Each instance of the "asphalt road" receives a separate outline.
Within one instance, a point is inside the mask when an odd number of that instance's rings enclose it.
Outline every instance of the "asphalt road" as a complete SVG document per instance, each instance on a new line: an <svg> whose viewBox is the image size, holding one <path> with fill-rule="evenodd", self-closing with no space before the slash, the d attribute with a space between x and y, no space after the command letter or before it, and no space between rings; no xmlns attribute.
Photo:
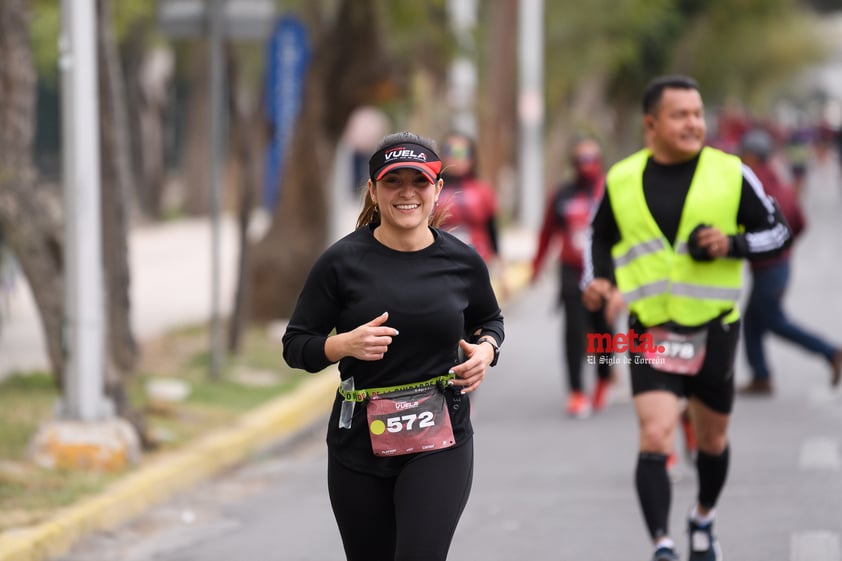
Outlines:
<svg viewBox="0 0 842 561"><path fill-rule="evenodd" d="M637 439L626 370L622 365L606 411L585 420L568 419L563 412L565 392L561 374L560 318L552 309L556 281L551 274L506 304L507 337L501 358L474 399L476 466L474 487L451 550L450 559L494 561L527 560L648 560L651 552L632 483ZM739 561L842 561L842 391L828 388L829 369L821 359L774 339L768 343L777 392L770 398L737 398L731 433L732 462L727 485L718 506L717 526L726 558ZM323 424L293 442L268 451L239 468L177 496L114 531L92 535L78 543L61 561L218 561L240 559L299 561L340 561L344 558L327 497ZM842 261L840 257L842 193L829 191L808 193L809 230L798 243L787 307L794 317L816 332L842 343ZM685 459L675 468L671 525L680 550L686 553L685 516L695 494L695 472ZM743 384L748 376L744 358L740 356L736 383Z"/></svg>
<svg viewBox="0 0 842 561"><path fill-rule="evenodd" d="M456 536L449 558L487 561L557 559L617 560L648 559L651 553L632 485L637 436L624 368L605 411L586 420L568 419L563 412L565 392L560 373L560 317L553 312L554 279L550 276L509 303L505 310L508 334L502 358L474 399L476 470L473 491ZM718 529L727 559L743 561L841 561L842 511L842 394L828 389L828 371L823 361L775 341L770 345L778 390L772 398L739 398L733 419L731 472L718 509ZM89 536L61 561L218 561L236 559L300 561L339 561L344 558L328 502L325 478L324 426L318 426L295 443L268 452L244 466L176 497L117 531ZM816 329L839 335L838 318L842 316L839 282L842 269L831 233L838 231L834 221L825 216L803 241L789 306ZM695 493L695 474L685 460L675 468L671 524L681 550L685 551L684 518ZM748 376L741 357L738 384Z"/></svg>

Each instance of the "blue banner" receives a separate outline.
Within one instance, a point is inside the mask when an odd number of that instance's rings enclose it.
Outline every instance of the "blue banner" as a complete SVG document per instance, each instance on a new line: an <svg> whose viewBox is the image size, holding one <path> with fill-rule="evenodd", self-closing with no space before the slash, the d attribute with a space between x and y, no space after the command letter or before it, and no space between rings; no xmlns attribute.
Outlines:
<svg viewBox="0 0 842 561"><path fill-rule="evenodd" d="M310 52L307 30L299 19L291 16L282 16L277 22L267 44L266 73L264 98L265 102L265 113L271 136L266 155L264 171L264 184L262 201L263 207L273 213L280 197L280 185L284 167L284 161L300 109Z"/></svg>

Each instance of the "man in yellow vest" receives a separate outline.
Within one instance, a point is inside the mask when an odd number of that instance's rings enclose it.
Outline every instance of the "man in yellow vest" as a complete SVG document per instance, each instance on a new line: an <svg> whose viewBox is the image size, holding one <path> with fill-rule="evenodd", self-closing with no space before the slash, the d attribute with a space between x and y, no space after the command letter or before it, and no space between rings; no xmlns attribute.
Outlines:
<svg viewBox="0 0 842 561"><path fill-rule="evenodd" d="M624 340L628 342L632 391L640 429L638 461L635 474L637 495L655 551L652 561L678 561L676 546L667 529L672 491L666 464L674 439L682 399L686 397L697 439L698 494L688 519L689 561L718 561L723 558L713 528L714 508L725 483L729 461L728 426L734 400L734 365L740 329L738 300L742 283L742 260L767 257L783 250L791 241L790 230L773 200L767 196L756 176L735 157L705 145L706 130L701 96L697 82L686 76L661 76L650 83L643 96L644 125L647 147L615 164L607 174L605 193L592 221L592 236L583 278L583 301L590 310L598 310L621 294L629 309L629 331Z"/></svg>

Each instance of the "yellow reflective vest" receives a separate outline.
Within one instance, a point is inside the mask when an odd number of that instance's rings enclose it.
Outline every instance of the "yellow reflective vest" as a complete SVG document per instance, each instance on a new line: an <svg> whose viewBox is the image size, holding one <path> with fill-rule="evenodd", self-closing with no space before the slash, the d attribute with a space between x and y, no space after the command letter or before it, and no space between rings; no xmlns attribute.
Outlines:
<svg viewBox="0 0 842 561"><path fill-rule="evenodd" d="M737 302L742 284L742 259L724 258L701 262L693 260L689 255L687 243L690 232L699 224L712 225L729 236L738 232L737 216L742 190L742 165L739 158L706 146L702 151L684 204L674 245L670 245L655 221L645 201L642 178L650 152L644 149L615 164L608 172L606 184L612 211L622 239L611 248L617 285L630 309L643 325L651 326L670 321L687 326L701 325L729 311L724 322L734 322L740 317Z"/></svg>

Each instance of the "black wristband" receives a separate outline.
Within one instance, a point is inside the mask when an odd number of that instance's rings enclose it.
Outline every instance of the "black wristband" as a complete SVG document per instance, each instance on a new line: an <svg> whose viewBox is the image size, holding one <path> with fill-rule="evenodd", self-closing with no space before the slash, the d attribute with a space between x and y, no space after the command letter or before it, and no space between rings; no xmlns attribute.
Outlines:
<svg viewBox="0 0 842 561"><path fill-rule="evenodd" d="M496 341L490 336L484 336L478 340L477 344L485 342L492 346L494 353L494 357L490 365L492 367L496 365L498 361L500 352L500 348Z"/></svg>

